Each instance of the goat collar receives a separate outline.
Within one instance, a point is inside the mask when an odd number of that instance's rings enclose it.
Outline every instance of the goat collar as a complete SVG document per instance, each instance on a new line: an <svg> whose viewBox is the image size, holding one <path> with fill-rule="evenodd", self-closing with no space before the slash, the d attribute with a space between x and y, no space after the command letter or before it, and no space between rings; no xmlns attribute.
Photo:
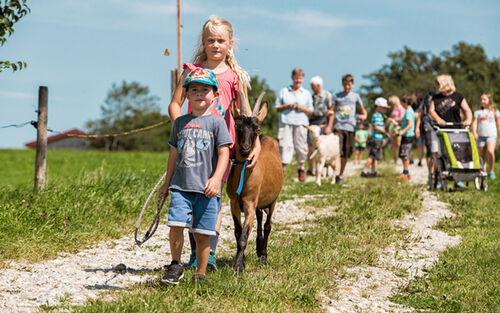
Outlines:
<svg viewBox="0 0 500 313"><path fill-rule="evenodd" d="M234 159L232 164L243 165L242 172L241 170L240 180L238 188L236 192L238 196L240 195L243 187L244 181L244 176L245 170L248 164L252 163L251 162L250 160L240 161L236 159Z"/></svg>

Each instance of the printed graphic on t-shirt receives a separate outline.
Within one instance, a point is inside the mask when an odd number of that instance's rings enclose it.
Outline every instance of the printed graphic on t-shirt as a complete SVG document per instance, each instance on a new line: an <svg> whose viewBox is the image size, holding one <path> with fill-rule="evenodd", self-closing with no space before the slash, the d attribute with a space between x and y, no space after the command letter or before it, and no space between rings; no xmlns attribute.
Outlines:
<svg viewBox="0 0 500 313"><path fill-rule="evenodd" d="M342 106L340 112L340 118L343 119L349 119L351 111L351 107L349 106Z"/></svg>
<svg viewBox="0 0 500 313"><path fill-rule="evenodd" d="M445 115L450 109L456 105L456 103L453 99L449 98L445 98L441 103L440 105L436 107L436 110L439 115Z"/></svg>
<svg viewBox="0 0 500 313"><path fill-rule="evenodd" d="M214 136L212 132L203 129L193 128L185 128L178 133L177 149L179 150L179 157L180 157L178 165L180 167L195 167L203 165L203 162L196 162L196 154L200 151L205 151L209 149L211 141Z"/></svg>

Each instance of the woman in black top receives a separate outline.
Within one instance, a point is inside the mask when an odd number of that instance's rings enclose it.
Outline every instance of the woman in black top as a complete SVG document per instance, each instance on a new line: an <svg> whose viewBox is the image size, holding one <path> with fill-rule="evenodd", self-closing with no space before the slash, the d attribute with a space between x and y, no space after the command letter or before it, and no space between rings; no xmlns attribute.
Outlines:
<svg viewBox="0 0 500 313"><path fill-rule="evenodd" d="M436 93L433 97L429 109L429 113L434 121L435 121L441 126L445 126L446 122L461 123L466 127L467 126L471 125L472 119L472 113L468 104L463 95L455 91L456 89L452 77L449 75L444 74L436 76ZM461 108L465 114L465 121L462 123L461 112Z"/></svg>

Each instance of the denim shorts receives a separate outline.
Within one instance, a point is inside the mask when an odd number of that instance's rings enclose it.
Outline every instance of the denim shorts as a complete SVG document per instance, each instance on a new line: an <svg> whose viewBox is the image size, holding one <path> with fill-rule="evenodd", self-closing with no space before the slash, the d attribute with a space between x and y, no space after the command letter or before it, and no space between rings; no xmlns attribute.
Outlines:
<svg viewBox="0 0 500 313"><path fill-rule="evenodd" d="M477 140L477 143L478 147L485 147L487 142L491 142L496 143L497 139L497 137L493 136L479 136Z"/></svg>
<svg viewBox="0 0 500 313"><path fill-rule="evenodd" d="M178 227L190 228L191 232L206 235L216 235L215 229L220 208L221 202L221 197L215 197L207 198L203 193L190 192L186 192L175 189L171 189L170 192L171 196L171 200L169 208L167 225L171 227L173 226Z"/></svg>

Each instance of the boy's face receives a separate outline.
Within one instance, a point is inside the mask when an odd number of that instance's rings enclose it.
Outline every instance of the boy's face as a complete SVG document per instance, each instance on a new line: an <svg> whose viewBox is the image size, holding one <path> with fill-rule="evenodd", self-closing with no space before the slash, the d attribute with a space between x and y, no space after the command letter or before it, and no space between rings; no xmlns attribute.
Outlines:
<svg viewBox="0 0 500 313"><path fill-rule="evenodd" d="M379 106L376 106L376 110L380 113L382 113L382 114L386 112L387 108Z"/></svg>
<svg viewBox="0 0 500 313"><path fill-rule="evenodd" d="M342 84L344 89L344 93L349 93L350 91L354 85L353 81L344 81Z"/></svg>
<svg viewBox="0 0 500 313"><path fill-rule="evenodd" d="M218 93L213 86L205 84L198 82L193 82L188 85L187 96L188 99L191 104L192 109L197 111L204 110L210 107L216 97L217 97Z"/></svg>

